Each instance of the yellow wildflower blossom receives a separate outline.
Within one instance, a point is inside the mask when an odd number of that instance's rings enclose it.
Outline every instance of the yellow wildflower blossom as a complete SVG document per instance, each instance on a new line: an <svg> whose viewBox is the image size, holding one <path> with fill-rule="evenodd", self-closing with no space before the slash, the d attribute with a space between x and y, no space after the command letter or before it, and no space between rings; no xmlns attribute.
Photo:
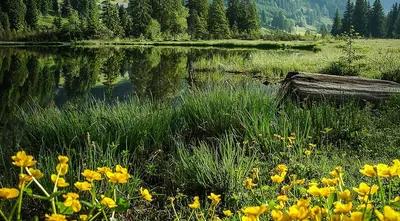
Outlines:
<svg viewBox="0 0 400 221"><path fill-rule="evenodd" d="M65 181L65 179L60 177L59 176L58 181L57 181L57 176L56 174L52 174L51 177L52 182L55 183L56 183L56 180L57 182L57 185L59 187L66 187L70 185Z"/></svg>
<svg viewBox="0 0 400 221"><path fill-rule="evenodd" d="M18 151L16 155L11 157L14 162L11 163L14 165L20 167L30 167L36 164L37 161L35 161L33 160L33 156L29 155L28 154L27 156L25 151Z"/></svg>
<svg viewBox="0 0 400 221"><path fill-rule="evenodd" d="M283 212L278 210L272 210L271 213L272 218L277 221L283 220Z"/></svg>
<svg viewBox="0 0 400 221"><path fill-rule="evenodd" d="M375 210L376 215L380 221L399 221L400 219L400 213L394 210L389 206L384 206L384 212L383 214L377 210Z"/></svg>
<svg viewBox="0 0 400 221"><path fill-rule="evenodd" d="M343 192L338 192L338 196L339 198L347 201L351 201L353 197L353 196L350 191L351 190L346 190L348 189L344 190Z"/></svg>
<svg viewBox="0 0 400 221"><path fill-rule="evenodd" d="M104 166L105 167L99 167L97 168L97 172L105 174L108 172L112 172L112 169L108 167Z"/></svg>
<svg viewBox="0 0 400 221"><path fill-rule="evenodd" d="M303 153L306 153L304 154L308 156L311 155L311 151L309 150L307 150Z"/></svg>
<svg viewBox="0 0 400 221"><path fill-rule="evenodd" d="M64 176L68 171L68 164L64 163L59 163L56 165L56 169L57 173L59 173L60 176Z"/></svg>
<svg viewBox="0 0 400 221"><path fill-rule="evenodd" d="M48 221L67 221L66 216L61 214L57 214L47 215L47 213L45 216L45 220Z"/></svg>
<svg viewBox="0 0 400 221"><path fill-rule="evenodd" d="M86 221L88 217L87 215L80 215L79 217L81 221Z"/></svg>
<svg viewBox="0 0 400 221"><path fill-rule="evenodd" d="M260 205L262 206L245 207L246 208L242 209L242 212L248 216L250 218L255 218L264 213L267 212L268 209L266 205Z"/></svg>
<svg viewBox="0 0 400 221"><path fill-rule="evenodd" d="M122 183L127 183L129 178L130 178L130 175L126 173L114 172L116 173L108 172L106 174L109 179L110 182L115 183L119 183L124 184Z"/></svg>
<svg viewBox="0 0 400 221"><path fill-rule="evenodd" d="M101 195L102 201L101 199L101 204L109 208L113 208L118 206L113 199L112 199L108 197L103 196L105 195Z"/></svg>
<svg viewBox="0 0 400 221"><path fill-rule="evenodd" d="M1 188L0 191L0 198L2 198L6 200L15 198L19 196L19 190L15 188Z"/></svg>
<svg viewBox="0 0 400 221"><path fill-rule="evenodd" d="M101 174L95 171L86 169L83 173L81 173L86 179L87 181L91 182L97 180L97 181L102 180Z"/></svg>
<svg viewBox="0 0 400 221"><path fill-rule="evenodd" d="M363 169L360 169L359 172L365 175L370 177L375 176L377 176L377 174L373 166L366 164L365 164Z"/></svg>
<svg viewBox="0 0 400 221"><path fill-rule="evenodd" d="M192 199L194 200L192 204L188 204L188 206L192 209L196 209L200 208L200 203L199 198L200 197L196 196Z"/></svg>
<svg viewBox="0 0 400 221"><path fill-rule="evenodd" d="M223 213L226 217L229 217L233 215L234 214L230 211L232 210L224 210Z"/></svg>
<svg viewBox="0 0 400 221"><path fill-rule="evenodd" d="M336 213L346 213L352 210L352 202L346 203L348 204L343 204L339 201L335 202L334 203L335 208L334 211Z"/></svg>
<svg viewBox="0 0 400 221"><path fill-rule="evenodd" d="M274 182L278 183L282 183L283 182L285 178L286 172L282 172L281 175L275 174L277 175L271 176L271 180Z"/></svg>
<svg viewBox="0 0 400 221"><path fill-rule="evenodd" d="M78 199L79 197L79 195L75 193L71 192L67 193L69 194L64 194L63 197L65 199L64 204L64 206L68 207L72 207L73 211L77 213L78 212L81 210L81 205Z"/></svg>
<svg viewBox="0 0 400 221"><path fill-rule="evenodd" d="M252 189L252 188L257 186L258 185L253 183L253 179L251 178L246 178L243 182L243 183L247 189Z"/></svg>
<svg viewBox="0 0 400 221"><path fill-rule="evenodd" d="M221 195L217 195L213 193L211 193L210 196L207 197L212 200L212 206L215 206L220 202L221 198L220 199Z"/></svg>
<svg viewBox="0 0 400 221"><path fill-rule="evenodd" d="M90 191L92 188L92 184L86 181L82 182L76 182L74 185L78 190L83 191Z"/></svg>
<svg viewBox="0 0 400 221"><path fill-rule="evenodd" d="M64 164L66 164L69 160L70 159L66 156L59 155L58 157L59 163Z"/></svg>
<svg viewBox="0 0 400 221"><path fill-rule="evenodd" d="M360 182L359 188L353 187L353 190L357 192L359 195L363 196L368 195L372 195L377 192L377 191L379 187L375 185L374 185L371 187L369 187L366 183L362 182L361 184Z"/></svg>
<svg viewBox="0 0 400 221"><path fill-rule="evenodd" d="M37 179L39 179L43 177L44 175L41 171L37 169L29 168L29 171L32 176Z"/></svg>
<svg viewBox="0 0 400 221"><path fill-rule="evenodd" d="M318 145L311 143L310 143L307 145L311 148L314 148Z"/></svg>
<svg viewBox="0 0 400 221"><path fill-rule="evenodd" d="M32 176L25 174L19 174L19 181L18 188L20 189L22 188L22 184L28 182L32 180Z"/></svg>
<svg viewBox="0 0 400 221"><path fill-rule="evenodd" d="M279 164L278 166L277 164L277 170L280 172L287 172L288 171L288 167L287 166L283 164Z"/></svg>
<svg viewBox="0 0 400 221"><path fill-rule="evenodd" d="M141 186L140 191L141 195L144 199L148 201L152 201L152 196L149 192L148 189L142 188Z"/></svg>
<svg viewBox="0 0 400 221"><path fill-rule="evenodd" d="M281 195L277 197L277 200L286 202L287 201L290 199L285 195Z"/></svg>

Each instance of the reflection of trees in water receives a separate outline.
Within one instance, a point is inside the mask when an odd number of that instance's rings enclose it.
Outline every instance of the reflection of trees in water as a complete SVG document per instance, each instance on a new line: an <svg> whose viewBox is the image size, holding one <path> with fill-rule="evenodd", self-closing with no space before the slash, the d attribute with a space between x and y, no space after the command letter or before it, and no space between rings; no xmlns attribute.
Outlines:
<svg viewBox="0 0 400 221"><path fill-rule="evenodd" d="M117 79L120 74L121 65L122 61L124 58L122 51L118 50L113 50L112 49L111 54L107 60L105 62L102 68L102 72L104 73L105 77L105 82L102 83L106 86L106 95L111 96L113 90L116 84Z"/></svg>
<svg viewBox="0 0 400 221"><path fill-rule="evenodd" d="M6 57L0 57L1 63L0 71L2 75L0 78L0 119L2 124L7 123L15 111L21 107L22 108L29 103L35 102L45 107L52 99L51 94L54 84L54 77L53 73L48 66L41 66L38 57L19 53L5 56Z"/></svg>
<svg viewBox="0 0 400 221"><path fill-rule="evenodd" d="M135 51L131 54L133 59L129 73L135 88L135 93L139 96L151 96L152 98L159 99L165 98L172 95L181 85L182 81L186 75L186 53L175 49L148 48L142 51Z"/></svg>

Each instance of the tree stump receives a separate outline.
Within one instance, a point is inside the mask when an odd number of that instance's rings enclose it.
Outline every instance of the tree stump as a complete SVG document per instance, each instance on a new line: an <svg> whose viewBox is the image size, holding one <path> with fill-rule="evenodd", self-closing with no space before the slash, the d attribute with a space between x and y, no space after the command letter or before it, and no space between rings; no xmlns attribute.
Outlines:
<svg viewBox="0 0 400 221"><path fill-rule="evenodd" d="M285 79L281 82L282 84L281 90L285 96L289 96L293 99L301 101L307 100L316 101L327 100L339 103L343 103L347 101L354 101L369 102L377 104L384 100L387 100L391 95L396 94L400 95L400 84L394 82L383 80L369 79L351 76L341 76L320 74L316 73L296 72L289 72Z"/></svg>

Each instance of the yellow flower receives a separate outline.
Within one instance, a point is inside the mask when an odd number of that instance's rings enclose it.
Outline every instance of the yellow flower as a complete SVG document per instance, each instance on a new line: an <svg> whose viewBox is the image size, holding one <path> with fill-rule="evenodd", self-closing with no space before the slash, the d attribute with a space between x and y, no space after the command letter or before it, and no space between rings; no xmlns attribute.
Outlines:
<svg viewBox="0 0 400 221"><path fill-rule="evenodd" d="M80 220L85 221L87 220L88 216L86 215L81 215L79 216Z"/></svg>
<svg viewBox="0 0 400 221"><path fill-rule="evenodd" d="M307 145L311 148L314 148L318 145L311 143L310 143Z"/></svg>
<svg viewBox="0 0 400 221"><path fill-rule="evenodd" d="M99 167L97 168L97 172L105 174L107 174L107 172L112 172L112 169L108 167L104 166L105 167Z"/></svg>
<svg viewBox="0 0 400 221"><path fill-rule="evenodd" d="M213 193L211 193L210 196L207 197L212 200L212 206L215 206L220 202L221 198L220 199L221 195L217 195Z"/></svg>
<svg viewBox="0 0 400 221"><path fill-rule="evenodd" d="M400 196L396 196L395 199L389 201L392 202L396 202L400 200Z"/></svg>
<svg viewBox="0 0 400 221"><path fill-rule="evenodd" d="M101 195L102 201L101 199L101 204L107 207L112 208L113 208L118 206L113 199L112 199L108 197L103 196L105 195Z"/></svg>
<svg viewBox="0 0 400 221"><path fill-rule="evenodd" d="M319 196L320 194L320 188L319 188L316 186L311 186L307 191L308 193L314 196Z"/></svg>
<svg viewBox="0 0 400 221"><path fill-rule="evenodd" d="M334 186L338 184L338 178L328 179L330 178L322 178L322 183L327 186Z"/></svg>
<svg viewBox="0 0 400 221"><path fill-rule="evenodd" d="M200 205L199 198L200 197L196 196L192 199L194 200L192 204L188 204L188 206L192 209L196 209L200 208Z"/></svg>
<svg viewBox="0 0 400 221"><path fill-rule="evenodd" d="M124 174L128 174L127 168L123 168L122 166L118 165L116 165L116 172L119 172Z"/></svg>
<svg viewBox="0 0 400 221"><path fill-rule="evenodd" d="M311 188L311 186L318 186L320 184L315 182L311 182L308 184Z"/></svg>
<svg viewBox="0 0 400 221"><path fill-rule="evenodd" d="M223 213L226 217L229 217L233 215L233 213L229 210L224 210Z"/></svg>
<svg viewBox="0 0 400 221"><path fill-rule="evenodd" d="M68 164L64 163L59 163L56 165L56 169L57 173L59 173L60 176L64 176L68 171Z"/></svg>
<svg viewBox="0 0 400 221"><path fill-rule="evenodd" d="M77 182L73 185L79 190L82 191L88 191L92 189L92 187L91 183L90 183L86 181L82 182Z"/></svg>
<svg viewBox="0 0 400 221"><path fill-rule="evenodd" d="M358 205L356 209L358 210L362 210L366 208L367 210L371 210L373 207L373 205L369 203L368 202L366 206L366 204L362 204Z"/></svg>
<svg viewBox="0 0 400 221"><path fill-rule="evenodd" d="M334 187L326 187L324 188L320 188L320 196L326 197L330 195L335 189Z"/></svg>
<svg viewBox="0 0 400 221"><path fill-rule="evenodd" d="M114 172L116 173L108 172L106 174L109 179L110 182L115 183L119 183L124 184L122 183L127 183L129 178L130 178L130 175L126 173Z"/></svg>
<svg viewBox="0 0 400 221"><path fill-rule="evenodd" d="M350 217L344 216L344 221L360 221L367 220L367 217L364 213L364 220L363 217L363 212L357 211L356 212L352 212Z"/></svg>
<svg viewBox="0 0 400 221"><path fill-rule="evenodd" d="M281 190L284 191L286 191L290 189L292 187L289 185L286 185L282 186Z"/></svg>
<svg viewBox="0 0 400 221"><path fill-rule="evenodd" d="M283 164L279 164L278 166L277 164L277 170L280 172L287 172L288 171L288 167L287 166Z"/></svg>
<svg viewBox="0 0 400 221"><path fill-rule="evenodd" d="M86 169L83 173L81 173L86 179L87 181L91 182L97 180L102 180L101 174L95 171Z"/></svg>
<svg viewBox="0 0 400 221"><path fill-rule="evenodd" d="M337 213L346 213L352 210L352 202L350 202L347 204L343 204L339 201L335 202L334 203L335 207L334 212Z"/></svg>
<svg viewBox="0 0 400 221"><path fill-rule="evenodd" d="M285 195L281 195L277 197L277 200L286 202L287 201L290 199Z"/></svg>
<svg viewBox="0 0 400 221"><path fill-rule="evenodd" d="M19 196L19 190L14 188L1 188L0 191L0 198L2 198L6 200L15 198Z"/></svg>
<svg viewBox="0 0 400 221"><path fill-rule="evenodd" d="M309 156L311 153L311 151L310 150L306 150L305 153L305 155Z"/></svg>
<svg viewBox="0 0 400 221"><path fill-rule="evenodd" d="M279 140L283 139L281 138L283 137L277 134L272 135L277 138Z"/></svg>
<svg viewBox="0 0 400 221"><path fill-rule="evenodd" d="M338 192L338 196L339 198L347 201L351 201L353 197L353 196L350 191L346 189L347 190L345 190L342 192Z"/></svg>
<svg viewBox="0 0 400 221"><path fill-rule="evenodd" d="M376 215L380 221L396 221L400 220L400 213L394 210L389 206L384 206L384 214L381 213L377 210L375 210Z"/></svg>
<svg viewBox="0 0 400 221"><path fill-rule="evenodd" d="M71 192L67 193L69 194L64 194L63 197L65 199L64 204L64 206L68 207L72 207L73 211L77 213L78 212L81 210L81 205L78 199L79 197L79 195L75 193Z"/></svg>
<svg viewBox="0 0 400 221"><path fill-rule="evenodd" d="M66 216L61 214L57 214L47 215L47 213L45 216L45 220L48 221L67 221Z"/></svg>
<svg viewBox="0 0 400 221"><path fill-rule="evenodd" d="M359 172L365 175L370 177L373 176L377 176L377 174L373 166L366 164L365 164L363 169L360 169Z"/></svg>
<svg viewBox="0 0 400 221"><path fill-rule="evenodd" d="M296 180L295 183L296 185L300 185L305 183L305 179L299 179L301 180Z"/></svg>
<svg viewBox="0 0 400 221"><path fill-rule="evenodd" d="M293 143L296 138L293 136L291 136L287 138L290 144L294 144Z"/></svg>
<svg viewBox="0 0 400 221"><path fill-rule="evenodd" d="M344 173L342 172L342 168L343 167L339 166L337 167L332 171L329 173L330 175L336 178L340 177L339 176L339 174Z"/></svg>
<svg viewBox="0 0 400 221"><path fill-rule="evenodd" d="M359 195L363 196L368 195L372 195L377 192L377 191L379 187L375 185L374 185L371 187L369 187L366 183L362 182L361 184L360 182L359 188L357 188L353 187L353 190L357 192Z"/></svg>
<svg viewBox="0 0 400 221"><path fill-rule="evenodd" d="M55 183L56 183L56 180L57 182L57 186L60 187L66 187L70 185L64 180L66 179L59 177L58 176L58 181L57 181L57 176L56 174L52 174L51 177L52 182Z"/></svg>
<svg viewBox="0 0 400 221"><path fill-rule="evenodd" d="M242 216L241 221L256 221L256 217L254 217Z"/></svg>
<svg viewBox="0 0 400 221"><path fill-rule="evenodd" d="M247 187L245 188L251 189L252 189L252 188L257 186L258 185L253 183L253 179L251 178L246 178L243 182L243 184Z"/></svg>
<svg viewBox="0 0 400 221"><path fill-rule="evenodd" d="M282 172L281 175L275 174L277 175L271 176L271 180L274 182L278 183L282 183L283 182L285 178L286 172Z"/></svg>
<svg viewBox="0 0 400 221"><path fill-rule="evenodd" d="M43 177L44 175L41 171L37 169L29 168L29 171L32 176L37 179L39 179Z"/></svg>
<svg viewBox="0 0 400 221"><path fill-rule="evenodd" d="M33 156L29 155L26 155L25 151L18 151L16 155L11 157L14 162L11 163L14 165L20 167L30 167L36 164L36 161L33 160Z"/></svg>
<svg viewBox="0 0 400 221"><path fill-rule="evenodd" d="M141 186L140 191L140 192L143 198L148 201L152 201L152 196L149 192L148 189L142 188Z"/></svg>
<svg viewBox="0 0 400 221"><path fill-rule="evenodd" d="M275 220L279 221L283 219L283 212L278 210L273 210L271 213L272 218Z"/></svg>
<svg viewBox="0 0 400 221"><path fill-rule="evenodd" d="M296 205L295 206L291 206L287 212L289 216L293 219L297 219L301 220L306 218L309 212L307 207L300 207Z"/></svg>
<svg viewBox="0 0 400 221"><path fill-rule="evenodd" d="M23 184L24 183L28 182L32 180L32 176L25 174L19 174L19 181L18 188L21 189Z"/></svg>
<svg viewBox="0 0 400 221"><path fill-rule="evenodd" d="M258 168L253 168L252 171L252 178L254 179L258 178L259 173L260 169Z"/></svg>
<svg viewBox="0 0 400 221"><path fill-rule="evenodd" d="M266 212L267 212L268 209L266 205L260 205L262 206L244 207L246 208L242 209L242 212L248 216L249 217L257 217L262 214Z"/></svg>
<svg viewBox="0 0 400 221"><path fill-rule="evenodd" d="M308 207L310 205L311 199L312 198L309 198L305 199L299 199L296 204L297 207Z"/></svg>
<svg viewBox="0 0 400 221"><path fill-rule="evenodd" d="M70 159L66 156L59 155L58 157L59 163L64 164L66 164L69 160Z"/></svg>

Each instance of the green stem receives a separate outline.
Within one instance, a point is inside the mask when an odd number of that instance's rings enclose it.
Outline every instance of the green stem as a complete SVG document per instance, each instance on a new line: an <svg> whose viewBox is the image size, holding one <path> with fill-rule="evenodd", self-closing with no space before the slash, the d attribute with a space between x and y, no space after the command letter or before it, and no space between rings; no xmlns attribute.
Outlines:
<svg viewBox="0 0 400 221"><path fill-rule="evenodd" d="M382 205L386 205L385 201L384 192L381 180L378 174L377 178L380 191L380 196L381 202L384 204Z"/></svg>
<svg viewBox="0 0 400 221"><path fill-rule="evenodd" d="M176 217L176 220L180 220L180 219L176 211L173 201L171 201L171 205L173 209L175 217Z"/></svg>
<svg viewBox="0 0 400 221"><path fill-rule="evenodd" d="M1 216L5 221L9 221L5 215L2 210L0 210L0 214Z"/></svg>
<svg viewBox="0 0 400 221"><path fill-rule="evenodd" d="M193 209L188 219L188 221L190 221L194 213L194 209Z"/></svg>
<svg viewBox="0 0 400 221"><path fill-rule="evenodd" d="M93 212L95 208L95 205L96 201L95 203L96 198L95 191L95 186L93 181L91 181L92 188L90 192L92 200L92 209L91 207L88 214L88 218L91 218ZM95 217L98 215L93 216Z"/></svg>
<svg viewBox="0 0 400 221"><path fill-rule="evenodd" d="M116 185L117 184L113 185L113 193L114 201L117 202L117 196L116 189ZM112 220L114 220L115 214L115 210L113 210L112 215Z"/></svg>
<svg viewBox="0 0 400 221"><path fill-rule="evenodd" d="M25 168L27 172L32 178L32 179L35 183L48 198L50 195L43 187L38 181L35 177L34 178L27 167Z"/></svg>
<svg viewBox="0 0 400 221"><path fill-rule="evenodd" d="M99 212L94 215L94 216L89 218L88 221L90 221L94 220L97 216L101 214L102 211L99 211Z"/></svg>
<svg viewBox="0 0 400 221"><path fill-rule="evenodd" d="M107 215L106 214L104 210L101 210L101 212L102 212L104 217L106 221L108 221ZM112 219L114 221L115 220L113 216Z"/></svg>
<svg viewBox="0 0 400 221"><path fill-rule="evenodd" d="M17 204L18 203L17 217L17 221L21 220L21 216L22 204L22 200L25 186L25 182L23 182L21 188L20 194L18 200Z"/></svg>
<svg viewBox="0 0 400 221"><path fill-rule="evenodd" d="M12 220L12 218L17 207L18 203L16 202L13 207L9 216L8 220Z"/></svg>

